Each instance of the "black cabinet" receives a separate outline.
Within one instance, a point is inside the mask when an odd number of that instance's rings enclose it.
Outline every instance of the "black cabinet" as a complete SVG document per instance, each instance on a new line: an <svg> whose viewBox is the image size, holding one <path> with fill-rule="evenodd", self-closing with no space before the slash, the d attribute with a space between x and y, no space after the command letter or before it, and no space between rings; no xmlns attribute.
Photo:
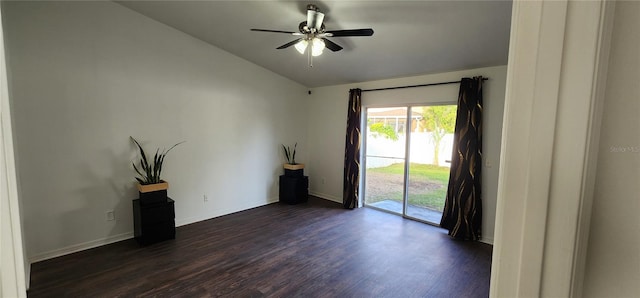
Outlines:
<svg viewBox="0 0 640 298"><path fill-rule="evenodd" d="M284 203L291 204L295 204L305 202L307 202L308 198L308 176L295 176L281 175L279 182L279 201Z"/></svg>
<svg viewBox="0 0 640 298"><path fill-rule="evenodd" d="M139 243L144 245L170 239L175 239L175 220L174 201L168 197L164 200L153 204L142 204L140 199L133 200L134 222L134 234L135 238Z"/></svg>

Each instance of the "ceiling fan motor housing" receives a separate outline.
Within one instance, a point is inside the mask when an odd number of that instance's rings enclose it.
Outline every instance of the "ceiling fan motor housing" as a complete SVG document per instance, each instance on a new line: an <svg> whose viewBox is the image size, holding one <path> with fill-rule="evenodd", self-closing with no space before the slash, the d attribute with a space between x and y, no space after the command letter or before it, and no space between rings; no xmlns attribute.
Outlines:
<svg viewBox="0 0 640 298"><path fill-rule="evenodd" d="M299 24L299 29L300 33L307 35L310 34L315 34L324 33L325 31L325 25L323 24L321 24L320 29L316 31L315 28L309 28L307 25L307 21L304 21Z"/></svg>

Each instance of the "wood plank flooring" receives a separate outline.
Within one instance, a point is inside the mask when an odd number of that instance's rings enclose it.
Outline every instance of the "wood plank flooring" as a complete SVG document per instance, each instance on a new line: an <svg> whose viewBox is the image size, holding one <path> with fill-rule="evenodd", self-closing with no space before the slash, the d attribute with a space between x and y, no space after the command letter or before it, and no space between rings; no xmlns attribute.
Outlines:
<svg viewBox="0 0 640 298"><path fill-rule="evenodd" d="M312 197L308 203L297 205L273 204L177 228L176 239L142 247L133 240L129 240L33 264L29 297L313 297L488 297L492 246L476 242L462 242L450 238L445 230L368 208L345 210L339 204Z"/></svg>

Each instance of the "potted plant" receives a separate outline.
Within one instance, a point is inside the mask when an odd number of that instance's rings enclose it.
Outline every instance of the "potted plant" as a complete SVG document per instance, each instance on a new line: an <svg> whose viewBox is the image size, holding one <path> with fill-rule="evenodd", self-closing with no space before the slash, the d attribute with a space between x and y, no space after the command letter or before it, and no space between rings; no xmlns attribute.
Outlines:
<svg viewBox="0 0 640 298"><path fill-rule="evenodd" d="M285 176L303 176L304 164L296 163L295 158L297 146L296 142L292 150L289 146L282 145L285 157L287 161L284 165L285 172Z"/></svg>
<svg viewBox="0 0 640 298"><path fill-rule="evenodd" d="M144 204L150 204L160 202L167 199L168 182L161 179L161 174L164 160L168 152L183 142L177 143L168 149L161 152L157 149L152 161L147 160L147 155L138 141L132 137L131 138L138 148L141 156L138 167L135 163L132 163L134 169L140 177L134 177L138 182L137 186L139 193L140 202Z"/></svg>

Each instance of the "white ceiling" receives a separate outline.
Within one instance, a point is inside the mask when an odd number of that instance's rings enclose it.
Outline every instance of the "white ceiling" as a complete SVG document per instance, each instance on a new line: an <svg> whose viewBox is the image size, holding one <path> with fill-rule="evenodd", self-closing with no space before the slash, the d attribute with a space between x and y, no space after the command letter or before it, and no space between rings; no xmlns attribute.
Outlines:
<svg viewBox="0 0 640 298"><path fill-rule="evenodd" d="M116 1L122 5L245 59L308 87L317 87L467 69L507 64L511 11L511 1L264 1L258 1ZM313 68L308 67L306 55L301 55L292 47L280 50L275 48L297 38L288 34L252 32L251 28L297 31L298 24L306 19L306 4L316 4L325 14L325 25L328 30L371 28L376 32L370 37L334 37L329 39L345 48L338 52L325 51L321 56L314 58Z"/></svg>

